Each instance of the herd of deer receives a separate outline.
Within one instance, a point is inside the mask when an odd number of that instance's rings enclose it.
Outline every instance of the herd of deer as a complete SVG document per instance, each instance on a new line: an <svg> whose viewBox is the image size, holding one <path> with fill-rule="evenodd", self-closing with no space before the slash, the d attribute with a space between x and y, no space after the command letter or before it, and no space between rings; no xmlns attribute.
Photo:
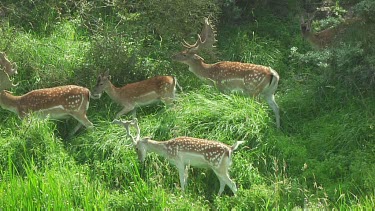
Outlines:
<svg viewBox="0 0 375 211"><path fill-rule="evenodd" d="M139 82L128 84L122 87L116 87L110 82L111 77L108 72L98 76L97 84L92 91L84 87L72 85L68 85L35 90L29 92L21 96L15 96L7 90L18 85L9 78L18 72L16 65L8 60L5 53L0 53L0 66L4 70L0 70L0 107L15 112L21 119L31 113L35 113L42 118L47 117L59 119L71 116L80 122L69 135L75 134L82 125L90 129L94 125L88 120L86 113L89 107L90 98L96 99L100 98L103 92L107 93L112 100L123 106L122 110L116 114L116 119L131 111L135 112L137 107L160 101L170 105L174 100L177 82L175 77L169 76L158 76ZM267 102L275 114L276 120L276 127L280 128L280 120L279 109L274 96L279 80L278 72L269 67L254 64L224 61L208 65L197 53L204 48L212 48L215 41L215 34L209 20L205 17L203 28L195 44L189 44L184 41L185 49L172 57L174 61L180 62L188 65L191 72L201 79L216 87L222 92L240 91L250 97L262 96ZM154 152L165 157L178 168L181 186L183 191L187 178L187 166L198 166L210 168L215 172L220 182L219 196L223 191L226 184L235 195L237 189L235 183L229 178L228 169L230 165L232 153L243 141L236 142L232 147L220 142L188 137L180 137L161 142L140 137L140 130L137 119L134 118L130 121L115 120L111 123L124 126L136 149L140 161L144 161L147 151ZM130 126L134 127L137 132L136 136L131 135Z"/></svg>

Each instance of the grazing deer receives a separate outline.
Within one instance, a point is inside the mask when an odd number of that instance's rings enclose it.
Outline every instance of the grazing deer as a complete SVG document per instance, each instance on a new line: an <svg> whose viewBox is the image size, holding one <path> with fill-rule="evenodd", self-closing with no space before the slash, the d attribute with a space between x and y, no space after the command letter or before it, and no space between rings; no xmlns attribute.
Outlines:
<svg viewBox="0 0 375 211"><path fill-rule="evenodd" d="M31 91L21 96L14 96L9 91L5 90L15 86L9 78L8 74L3 71L0 71L0 107L13 112L17 114L20 118L24 118L28 113L35 112L41 117L46 117L48 116L53 119L62 119L71 116L78 120L78 124L70 134L71 136L78 131L83 124L85 126L92 129L93 125L87 118L86 113L89 106L90 91L86 88L73 85L61 86L52 88L40 89Z"/></svg>
<svg viewBox="0 0 375 211"><path fill-rule="evenodd" d="M279 76L277 72L269 67L255 64L235 62L223 61L212 64L206 64L202 58L196 54L201 50L207 48L212 48L215 41L215 35L212 27L209 23L208 18L204 18L204 27L195 44L191 45L184 41L184 46L186 49L172 56L173 60L189 65L189 70L201 79L212 85L216 86L221 92L233 91L237 90L242 91L245 95L253 97L261 95L267 102L275 114L277 128L280 127L279 107L275 101L274 94L278 86Z"/></svg>
<svg viewBox="0 0 375 211"><path fill-rule="evenodd" d="M187 169L186 167L191 165L197 167L210 168L215 172L220 182L220 188L218 194L219 196L224 191L225 185L228 185L235 195L237 191L236 184L229 178L228 170L231 164L231 156L240 144L244 143L244 141L237 141L234 145L229 146L221 142L189 137L180 137L161 142L152 140L149 138L140 138L140 130L137 119L134 119L130 121L123 121L115 120L111 123L124 126L127 131L127 135L133 140L133 144L137 151L138 157L141 162L144 162L148 151L157 153L157 154L166 158L170 162L176 166L179 172L180 182L182 191L184 191L188 175ZM130 126L134 126L137 131L136 137L132 136L130 132Z"/></svg>
<svg viewBox="0 0 375 211"><path fill-rule="evenodd" d="M158 76L141 81L133 83L128 84L122 87L116 87L110 82L111 78L107 70L104 74L100 74L98 77L97 83L92 92L92 98L96 99L100 98L103 92L106 92L112 100L119 104L123 106L122 110L116 114L116 119L132 110L135 117L136 108L142 106L151 104L156 102L161 101L168 105L172 103L175 97L175 91L177 82L175 77L169 76Z"/></svg>
<svg viewBox="0 0 375 211"><path fill-rule="evenodd" d="M0 52L0 70L1 72L2 67L4 71L10 76L17 74L17 67L16 63L13 62L13 63L9 61L5 53L6 52Z"/></svg>

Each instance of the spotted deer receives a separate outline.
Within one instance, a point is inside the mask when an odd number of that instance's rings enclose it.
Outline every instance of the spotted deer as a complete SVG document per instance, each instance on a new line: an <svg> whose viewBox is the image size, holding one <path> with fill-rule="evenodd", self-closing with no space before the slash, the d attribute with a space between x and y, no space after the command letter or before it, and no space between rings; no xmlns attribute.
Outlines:
<svg viewBox="0 0 375 211"><path fill-rule="evenodd" d="M241 144L245 141L237 141L234 145L229 146L221 142L203 139L188 137L179 137L166 141L156 141L149 138L140 138L140 129L136 118L130 121L125 121L115 120L111 123L124 126L127 132L127 134L132 140L138 155L138 159L142 162L144 162L146 157L147 152L153 152L166 158L171 163L177 167L179 174L181 188L184 192L188 176L188 171L187 167L190 166L208 168L212 169L217 176L220 182L220 188L218 194L219 196L224 190L226 184L229 187L235 195L237 191L236 185L230 178L228 172L231 163L231 159L233 152ZM130 131L130 126L136 127L137 133L134 138Z"/></svg>
<svg viewBox="0 0 375 211"><path fill-rule="evenodd" d="M13 62L13 63L9 61L9 59L7 57L5 52L0 52L0 72L2 68L9 76L11 76L15 74L17 74L17 67L16 63Z"/></svg>
<svg viewBox="0 0 375 211"><path fill-rule="evenodd" d="M156 102L161 101L168 105L172 104L175 97L176 86L177 82L176 78L171 76L158 76L154 77L141 81L133 83L128 84L122 87L115 87L111 82L111 77L107 70L104 74L100 74L98 77L96 86L92 89L92 98L96 99L100 98L103 92L106 92L112 100L124 107L121 111L116 114L116 118L128 113L128 112L133 111L133 116L135 116L136 108L142 106L148 105Z"/></svg>
<svg viewBox="0 0 375 211"><path fill-rule="evenodd" d="M23 118L32 112L37 114L37 116L44 118L48 116L53 119L62 119L71 116L80 122L78 124L70 134L71 135L75 134L80 128L83 125L88 128L92 128L93 124L87 119L86 113L89 106L90 91L86 88L78 86L72 85L60 86L51 88L39 89L31 91L21 96L15 96L10 92L5 90L15 86L9 78L8 74L3 71L0 71L0 107L15 113L21 118Z"/></svg>
<svg viewBox="0 0 375 211"><path fill-rule="evenodd" d="M195 44L190 44L184 41L184 46L186 49L172 56L173 60L189 65L189 70L195 74L195 75L209 84L217 87L223 93L234 91L241 91L246 96L252 97L261 96L266 100L276 116L276 124L277 128L280 128L280 121L279 108L275 100L274 94L277 88L279 80L279 76L277 72L270 67L255 64L227 61L223 61L212 64L205 63L203 58L196 54L203 49L210 49L216 41L213 29L209 22L208 18L204 18L204 26L200 35L198 33L198 38Z"/></svg>

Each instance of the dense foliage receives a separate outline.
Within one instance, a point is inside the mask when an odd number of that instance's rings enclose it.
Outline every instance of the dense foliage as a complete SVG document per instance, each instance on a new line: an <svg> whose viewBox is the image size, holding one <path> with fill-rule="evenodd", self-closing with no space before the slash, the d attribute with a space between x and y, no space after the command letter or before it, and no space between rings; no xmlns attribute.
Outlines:
<svg viewBox="0 0 375 211"><path fill-rule="evenodd" d="M69 84L75 84L92 88L99 73L109 70L114 84L118 86L157 75L175 75L183 89L178 91L178 98L172 107L161 104L143 107L137 113L143 135L158 140L165 140L178 136L190 136L211 139L231 144L238 140L247 141L234 155L230 173L240 190L235 197L227 187L222 197L216 196L219 186L215 173L203 169L191 168L186 193L180 193L177 170L164 159L154 154L149 155L145 164L140 164L123 128L110 123L120 108L105 95L99 100L91 100L88 117L95 125L95 130L83 130L71 139L66 136L75 124L75 120L57 121L40 120L33 116L22 120L8 110L0 109L0 207L6 209L197 209L301 209L305 208L338 209L370 209L375 206L375 131L375 27L375 3L371 0L342 0L328 6L330 13L319 14L313 24L315 31L341 24L349 12L354 14L361 20L356 24L348 25L346 31L336 38L332 46L317 50L302 38L299 27L301 12L309 12L326 1L267 0L234 1L230 0L154 1L73 1L47 0L23 1L5 0L0 3L0 50L6 52L10 60L17 63L19 74L12 77L19 85L11 90L15 94L20 95L34 89ZM273 113L262 100L249 99L237 94L224 95L203 83L189 71L187 66L170 60L171 55L183 49L180 41L195 42L204 18L208 16L216 26L218 42L212 52L203 52L201 56L209 63L224 60L247 62L270 66L279 72L281 78L276 98L281 110L282 130L275 129Z"/></svg>

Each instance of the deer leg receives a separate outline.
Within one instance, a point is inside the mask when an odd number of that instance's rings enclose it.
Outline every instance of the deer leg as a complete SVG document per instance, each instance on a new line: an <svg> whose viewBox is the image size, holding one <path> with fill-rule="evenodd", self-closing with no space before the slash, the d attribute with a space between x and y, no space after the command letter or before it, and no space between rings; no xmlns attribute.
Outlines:
<svg viewBox="0 0 375 211"><path fill-rule="evenodd" d="M226 184L222 178L218 176L218 177L220 184L220 188L218 194L218 196L220 196L224 190L225 186L225 184Z"/></svg>
<svg viewBox="0 0 375 211"><path fill-rule="evenodd" d="M237 190L236 184L230 179L228 174L227 172L222 174L219 173L215 171L216 175L217 175L220 182L220 188L218 194L218 195L222 195L221 194L224 190L225 185L228 185L230 189L231 189L234 194L236 194Z"/></svg>
<svg viewBox="0 0 375 211"><path fill-rule="evenodd" d="M69 137L73 136L82 126L82 124L80 123L78 123L73 130L69 133Z"/></svg>
<svg viewBox="0 0 375 211"><path fill-rule="evenodd" d="M228 92L224 85L222 81L217 81L215 84L217 89L222 93L227 94L228 94Z"/></svg>
<svg viewBox="0 0 375 211"><path fill-rule="evenodd" d="M164 96L166 97L162 97L161 100L162 102L168 106L172 105L173 103L174 97L172 96Z"/></svg>
<svg viewBox="0 0 375 211"><path fill-rule="evenodd" d="M177 164L177 168L179 172L180 183L182 191L184 191L186 183L187 175L186 166L182 164L178 165Z"/></svg>
<svg viewBox="0 0 375 211"><path fill-rule="evenodd" d="M270 94L268 95L264 95L264 97L267 102L272 109L275 115L276 119L276 124L277 128L280 128L280 119L279 108L275 100L274 94Z"/></svg>
<svg viewBox="0 0 375 211"><path fill-rule="evenodd" d="M133 106L125 106L121 111L117 113L115 118L117 119L121 116L128 113L129 112L135 109L135 107Z"/></svg>
<svg viewBox="0 0 375 211"><path fill-rule="evenodd" d="M184 176L185 184L185 186L187 181L188 175L189 166L185 166Z"/></svg>
<svg viewBox="0 0 375 211"><path fill-rule="evenodd" d="M87 128L93 128L93 123L91 123L88 119L86 115L81 116L82 115L77 115L72 115L79 123L77 125L70 134L70 136L74 135L82 126L83 125Z"/></svg>
<svg viewBox="0 0 375 211"><path fill-rule="evenodd" d="M135 107L131 112L132 119L136 119L136 112L137 114Z"/></svg>

